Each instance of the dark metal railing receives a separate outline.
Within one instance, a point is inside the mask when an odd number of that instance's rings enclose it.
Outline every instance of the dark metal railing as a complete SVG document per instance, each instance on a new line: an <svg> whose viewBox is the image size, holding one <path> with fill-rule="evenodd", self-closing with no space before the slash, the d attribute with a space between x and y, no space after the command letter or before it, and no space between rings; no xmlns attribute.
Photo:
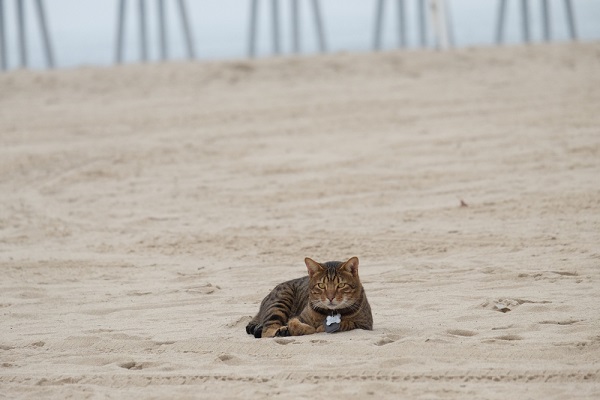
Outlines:
<svg viewBox="0 0 600 400"><path fill-rule="evenodd" d="M16 17L17 25L17 42L19 67L23 68L27 68L29 64L27 46L27 38L25 4L25 0L15 0ZM47 68L54 68L55 65L52 47L43 0L35 0L34 4L42 40ZM4 70L8 69L8 56L5 23L6 19L5 14L5 7L4 0L0 0L0 69Z"/></svg>
<svg viewBox="0 0 600 400"><path fill-rule="evenodd" d="M291 44L292 52L296 54L301 52L300 0L290 0L291 38ZM256 56L257 52L256 46L259 14L259 0L251 0L250 4L248 42L248 57L252 58ZM280 29L280 15L279 0L271 0L271 25L273 54L281 54ZM313 17L318 43L319 50L322 52L327 52L327 47L324 29L324 25L320 7L319 0L311 0L311 4L313 12Z"/></svg>
<svg viewBox="0 0 600 400"><path fill-rule="evenodd" d="M161 60L167 60L169 56L168 39L168 29L166 15L166 7L165 0L157 0L156 5L158 21L159 52ZM148 44L147 13L146 0L138 0L139 47L140 61L148 61L149 57ZM123 63L125 24L126 20L127 8L127 0L119 0L117 11L117 26L115 52L115 63ZM188 60L196 58L194 43L185 0L177 0L177 5L179 20L181 25L186 46Z"/></svg>
<svg viewBox="0 0 600 400"><path fill-rule="evenodd" d="M452 35L451 20L445 0L413 0L415 5L416 32L418 46L427 47L431 31L434 35L439 48L446 48L452 45ZM26 15L26 0L14 0L16 37L17 42L15 53L18 67L25 68L29 67ZM43 51L47 67L54 68L55 61L43 0L32 0L42 40ZM154 0L157 18L158 58L165 61L169 58L169 44L167 20L166 16L168 3L164 0ZM137 0L137 10L139 45L139 59L143 62L149 61L150 57L148 35L148 0ZM301 0L287 0L290 12L291 43L290 48L294 55L302 51ZM116 63L122 63L124 59L125 45L124 39L127 19L128 1L118 0L117 7L116 36L114 58ZM195 47L186 0L176 0L177 18L182 30L188 59L196 59ZM248 0L250 6L247 45L247 54L250 58L257 56L257 37L260 9L260 0ZM282 53L280 14L281 8L280 0L270 0L270 17L272 53L278 55ZM318 48L322 52L327 52L327 43L324 26L324 22L319 0L306 0L311 7ZM372 46L375 51L382 48L386 0L376 0L375 5L373 38ZM408 47L407 30L407 0L396 0L397 38L398 48ZM6 71L9 67L6 24L6 0L0 0L0 69ZM530 26L530 0L517 0L522 40L527 43L531 42L532 38ZM498 0L497 19L495 30L495 41L499 44L503 43L507 16L508 0ZM550 0L539 0L543 41L549 41L552 37ZM563 9L570 40L578 39L572 0L563 0Z"/></svg>
<svg viewBox="0 0 600 400"><path fill-rule="evenodd" d="M436 46L440 48L447 48L452 46L452 29L450 28L451 20L445 1L420 0L416 0L416 15L418 35L418 42L420 47L427 47L429 40L429 29L433 28L436 41ZM408 44L407 35L407 25L406 0L396 0L396 8L398 43L398 48L406 48ZM377 0L375 8L375 17L373 43L373 50L380 50L382 47L382 38L383 32L386 0ZM427 22L431 20L431 24Z"/></svg>
<svg viewBox="0 0 600 400"><path fill-rule="evenodd" d="M521 16L521 30L523 43L531 43L530 20L530 11L529 0L521 0L521 6L520 10ZM507 4L508 0L499 0L498 11L498 17L496 27L496 43L501 44L504 40L504 27L506 23ZM542 29L543 31L542 36L545 41L551 41L551 36L550 9L548 0L541 0L540 6L541 6ZM571 40L577 40L576 24L571 0L563 0L566 20L569 32L569 36Z"/></svg>

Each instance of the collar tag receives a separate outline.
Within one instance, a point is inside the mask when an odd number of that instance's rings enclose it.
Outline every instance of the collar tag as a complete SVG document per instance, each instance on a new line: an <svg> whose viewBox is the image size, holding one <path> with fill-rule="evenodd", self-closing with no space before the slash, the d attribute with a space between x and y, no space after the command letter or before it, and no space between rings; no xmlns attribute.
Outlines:
<svg viewBox="0 0 600 400"><path fill-rule="evenodd" d="M339 330L340 328L341 318L341 314L338 313L338 314L327 316L325 320L324 321L324 327L326 332L329 333L333 333Z"/></svg>

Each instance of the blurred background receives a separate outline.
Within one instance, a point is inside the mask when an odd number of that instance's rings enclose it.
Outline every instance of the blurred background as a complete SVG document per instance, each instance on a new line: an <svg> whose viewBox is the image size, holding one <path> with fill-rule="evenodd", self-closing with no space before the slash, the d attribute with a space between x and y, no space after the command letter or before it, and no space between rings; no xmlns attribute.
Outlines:
<svg viewBox="0 0 600 400"><path fill-rule="evenodd" d="M68 68L86 65L107 66L115 63L120 0L87 1L75 0L44 0L43 5L56 68ZM252 0L189 0L185 2L196 60L238 59L248 57L251 7ZM367 52L373 49L378 0L319 0L328 52ZM459 47L495 45L498 19L501 0L446 0L447 14L454 46ZM0 0L3 5L5 49L5 69L19 68L17 1L22 1L27 45L27 63L29 68L42 69L47 66L36 6L40 0ZM600 40L600 0L572 0L572 5L578 40L585 41ZM177 0L163 0L169 60L178 60L188 58ZM123 1L123 62L139 62L140 56L138 0ZM257 1L256 57L272 56L271 0ZM301 54L311 54L319 51L311 0L298 0ZM504 44L522 43L522 0L505 0ZM381 45L384 50L398 48L397 0L387 0L383 11ZM564 0L546 0L549 12L552 41L565 41L570 39ZM160 60L158 17L158 1L145 1L147 22L148 61ZM405 0L406 32L406 44L408 48L420 47L418 8L419 0ZM279 5L281 54L290 54L292 50L291 0L280 0ZM528 0L530 42L543 41L542 6L544 0Z"/></svg>

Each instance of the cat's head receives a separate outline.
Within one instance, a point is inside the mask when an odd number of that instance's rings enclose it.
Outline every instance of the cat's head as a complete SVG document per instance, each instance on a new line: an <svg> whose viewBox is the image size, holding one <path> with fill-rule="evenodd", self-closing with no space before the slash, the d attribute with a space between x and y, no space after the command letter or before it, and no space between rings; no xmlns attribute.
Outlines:
<svg viewBox="0 0 600 400"><path fill-rule="evenodd" d="M334 310L339 309L352 308L360 297L362 289L358 274L359 261L357 257L352 257L347 262L332 261L324 263L319 263L309 258L304 259L307 267L309 276L309 301L313 309L316 308Z"/></svg>

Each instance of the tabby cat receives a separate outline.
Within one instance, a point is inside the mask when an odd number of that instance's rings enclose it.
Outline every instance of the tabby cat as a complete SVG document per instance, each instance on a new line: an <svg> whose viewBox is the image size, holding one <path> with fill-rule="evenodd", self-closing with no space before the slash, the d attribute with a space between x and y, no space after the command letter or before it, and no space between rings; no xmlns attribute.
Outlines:
<svg viewBox="0 0 600 400"><path fill-rule="evenodd" d="M281 336L297 336L323 332L345 331L356 329L372 330L373 321L370 306L358 275L359 259L354 257L345 262L334 261L319 263L309 258L304 259L309 275L279 284L263 299L258 313L246 327L246 332L258 338Z"/></svg>

